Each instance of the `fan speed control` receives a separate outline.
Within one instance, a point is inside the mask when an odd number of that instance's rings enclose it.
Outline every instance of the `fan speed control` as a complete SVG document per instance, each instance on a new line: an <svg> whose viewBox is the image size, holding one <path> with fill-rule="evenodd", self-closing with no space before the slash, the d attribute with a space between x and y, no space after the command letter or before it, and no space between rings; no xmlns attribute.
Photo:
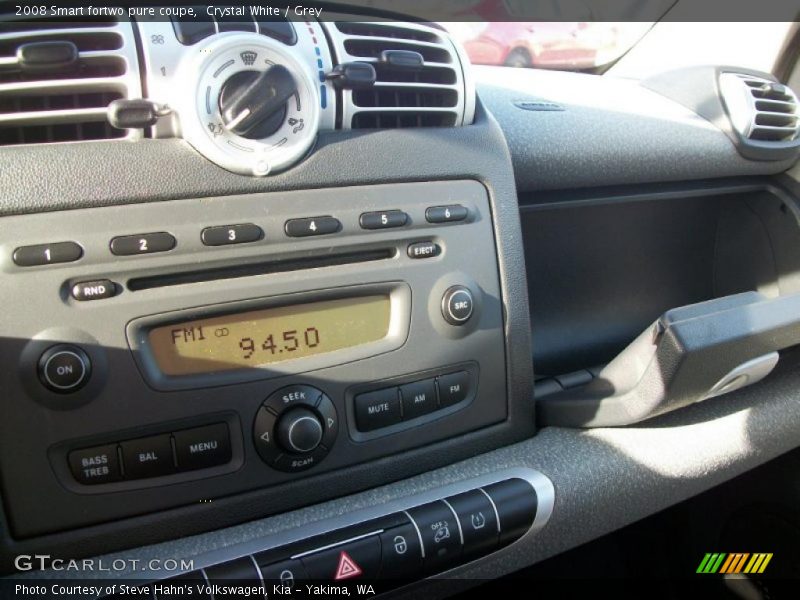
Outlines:
<svg viewBox="0 0 800 600"><path fill-rule="evenodd" d="M310 148L317 134L320 119L319 94L308 65L294 56L288 47L270 38L253 33L230 33L209 38L206 42L193 46L180 64L177 109L184 138L206 157L226 169L243 174L262 176L286 169L300 159Z"/></svg>

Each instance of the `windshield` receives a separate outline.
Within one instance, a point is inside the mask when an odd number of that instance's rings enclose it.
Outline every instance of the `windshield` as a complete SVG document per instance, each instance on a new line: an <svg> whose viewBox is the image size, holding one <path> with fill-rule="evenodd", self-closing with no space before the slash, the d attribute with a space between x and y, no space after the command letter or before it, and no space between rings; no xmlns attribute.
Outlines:
<svg viewBox="0 0 800 600"><path fill-rule="evenodd" d="M530 22L520 21L516 22L465 22L444 24L464 46L470 59L473 64L584 71L598 68L616 61L634 45L652 26L653 22L600 22L578 21L574 22L546 21Z"/></svg>

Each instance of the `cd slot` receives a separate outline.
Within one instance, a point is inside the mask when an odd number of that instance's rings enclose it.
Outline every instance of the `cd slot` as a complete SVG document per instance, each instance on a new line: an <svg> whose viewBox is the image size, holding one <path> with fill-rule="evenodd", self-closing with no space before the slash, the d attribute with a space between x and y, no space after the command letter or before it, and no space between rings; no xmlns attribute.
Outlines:
<svg viewBox="0 0 800 600"><path fill-rule="evenodd" d="M287 272L384 260L393 258L397 252L395 247L387 247L356 252L332 253L302 257L210 268L206 269L133 278L128 281L128 290L138 291L171 286L205 282Z"/></svg>

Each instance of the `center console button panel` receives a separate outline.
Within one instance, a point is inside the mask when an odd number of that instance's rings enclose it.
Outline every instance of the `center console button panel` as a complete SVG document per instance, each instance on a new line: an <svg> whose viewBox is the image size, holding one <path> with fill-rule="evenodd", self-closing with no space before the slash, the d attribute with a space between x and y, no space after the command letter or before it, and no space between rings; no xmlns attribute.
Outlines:
<svg viewBox="0 0 800 600"><path fill-rule="evenodd" d="M464 491L319 535L210 566L181 577L207 577L210 582L228 579L262 581L269 592L275 584L293 586L306 580L319 584L372 584L377 594L447 570L493 552L515 541L527 533L536 522L541 528L550 516L554 500L552 484L541 473L531 480L513 477ZM179 582L178 577L160 583Z"/></svg>

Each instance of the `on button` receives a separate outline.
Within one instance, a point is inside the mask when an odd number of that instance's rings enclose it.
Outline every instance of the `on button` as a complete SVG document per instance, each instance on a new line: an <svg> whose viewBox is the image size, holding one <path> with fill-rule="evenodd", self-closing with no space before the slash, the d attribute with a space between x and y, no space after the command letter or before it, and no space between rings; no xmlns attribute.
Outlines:
<svg viewBox="0 0 800 600"><path fill-rule="evenodd" d="M84 385L89 378L91 362L85 352L79 348L73 346L62 345L49 348L41 357L39 363L39 371L40 379L44 385L53 391L60 393L68 393L76 391Z"/></svg>

